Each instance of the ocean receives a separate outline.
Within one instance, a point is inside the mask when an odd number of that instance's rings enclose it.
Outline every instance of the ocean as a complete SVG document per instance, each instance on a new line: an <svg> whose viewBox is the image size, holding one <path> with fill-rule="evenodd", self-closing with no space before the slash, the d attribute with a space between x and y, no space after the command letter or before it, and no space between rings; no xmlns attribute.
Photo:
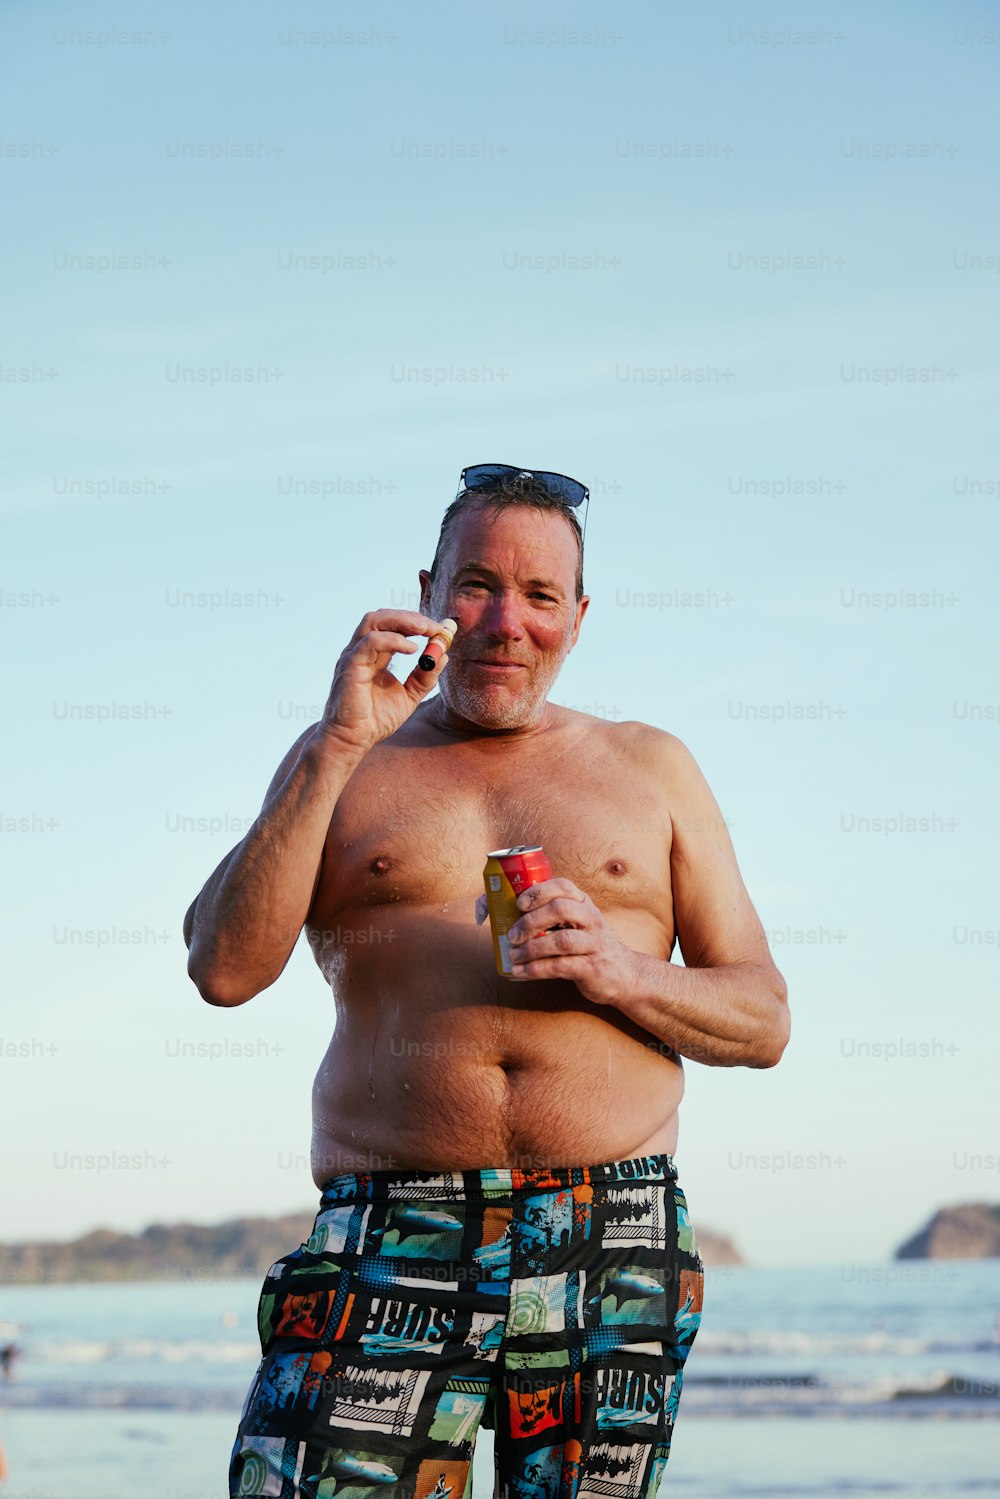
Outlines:
<svg viewBox="0 0 1000 1499"><path fill-rule="evenodd" d="M768 1268L708 1267L703 1322L688 1361L674 1441L661 1494L679 1499L835 1499L972 1499L1000 1493L1000 1260ZM52 1286L6 1285L0 1293L0 1339L15 1337L23 1352L12 1380L0 1384L0 1436L10 1468L3 1499L221 1499L240 1408L260 1355L254 1319L261 1279ZM491 1499L492 1434L483 1432L476 1450L475 1499Z"/></svg>

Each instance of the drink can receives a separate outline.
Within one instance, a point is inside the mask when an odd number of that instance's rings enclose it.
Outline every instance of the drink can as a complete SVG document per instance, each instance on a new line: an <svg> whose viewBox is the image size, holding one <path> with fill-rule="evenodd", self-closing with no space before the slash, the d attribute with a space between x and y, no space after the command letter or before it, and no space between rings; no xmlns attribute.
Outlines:
<svg viewBox="0 0 1000 1499"><path fill-rule="evenodd" d="M517 846L489 853L484 872L484 878L497 973L509 977L512 967L507 934L521 914L516 905L517 896L527 888L552 878L553 870L548 857L540 846Z"/></svg>

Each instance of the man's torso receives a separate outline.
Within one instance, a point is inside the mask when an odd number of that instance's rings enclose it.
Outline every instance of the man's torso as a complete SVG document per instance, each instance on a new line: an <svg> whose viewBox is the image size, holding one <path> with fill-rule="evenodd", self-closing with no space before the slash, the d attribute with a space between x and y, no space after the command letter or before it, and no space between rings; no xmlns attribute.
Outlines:
<svg viewBox="0 0 1000 1499"><path fill-rule="evenodd" d="M543 844L557 875L568 877L591 897L624 944L666 960L675 941L670 865L672 807L667 736L641 725L612 724L567 710L551 710L555 726L537 735L480 742L449 737L427 723L428 704L391 738L368 753L341 795L329 827L320 881L305 928L317 962L332 985L337 1009L336 1032L314 1082L313 1174L318 1185L339 1171L409 1167L432 1170L571 1165L675 1150L683 1076L679 1057L612 1007L592 1004L568 981L512 982L496 974L489 925L476 925L474 910L489 850L519 844Z"/></svg>

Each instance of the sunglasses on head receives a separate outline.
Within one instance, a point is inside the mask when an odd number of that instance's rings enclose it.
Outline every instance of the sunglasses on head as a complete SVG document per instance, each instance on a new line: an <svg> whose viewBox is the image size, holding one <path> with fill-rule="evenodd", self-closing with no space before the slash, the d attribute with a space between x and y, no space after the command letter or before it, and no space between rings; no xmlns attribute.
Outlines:
<svg viewBox="0 0 1000 1499"><path fill-rule="evenodd" d="M570 507L579 507L589 501L589 489L579 481L558 473L520 469L515 466L494 463L468 466L461 473L457 499L466 492L489 489L496 479L508 476L531 478L541 484L554 499Z"/></svg>

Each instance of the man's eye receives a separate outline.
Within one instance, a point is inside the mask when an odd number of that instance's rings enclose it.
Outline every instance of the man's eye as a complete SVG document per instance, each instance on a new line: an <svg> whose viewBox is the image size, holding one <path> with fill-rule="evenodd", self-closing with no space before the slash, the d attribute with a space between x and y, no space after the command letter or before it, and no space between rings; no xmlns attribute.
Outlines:
<svg viewBox="0 0 1000 1499"><path fill-rule="evenodd" d="M531 596L533 597L541 599L547 602L555 602L554 598L551 596L541 592L536 592Z"/></svg>
<svg viewBox="0 0 1000 1499"><path fill-rule="evenodd" d="M466 588L486 588L487 586L485 582L481 580L467 580L462 586Z"/></svg>

